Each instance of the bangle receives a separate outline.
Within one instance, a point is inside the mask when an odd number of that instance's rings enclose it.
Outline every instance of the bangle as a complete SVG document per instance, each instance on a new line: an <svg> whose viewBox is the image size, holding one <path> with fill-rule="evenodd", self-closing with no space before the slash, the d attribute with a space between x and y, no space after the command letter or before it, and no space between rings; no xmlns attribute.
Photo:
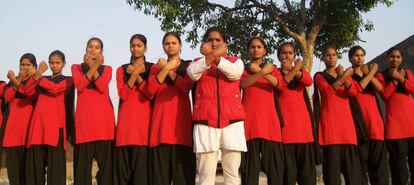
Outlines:
<svg viewBox="0 0 414 185"><path fill-rule="evenodd" d="M342 86L342 83L338 81L336 81L337 85Z"/></svg>

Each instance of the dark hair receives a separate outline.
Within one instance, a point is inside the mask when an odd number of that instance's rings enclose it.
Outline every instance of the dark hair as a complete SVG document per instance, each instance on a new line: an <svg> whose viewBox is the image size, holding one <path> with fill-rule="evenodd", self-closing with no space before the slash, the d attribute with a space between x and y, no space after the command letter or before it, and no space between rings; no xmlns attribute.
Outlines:
<svg viewBox="0 0 414 185"><path fill-rule="evenodd" d="M36 58L32 53L26 53L22 55L20 59L20 63L25 59L29 60L32 65L37 69L37 65Z"/></svg>
<svg viewBox="0 0 414 185"><path fill-rule="evenodd" d="M358 45L351 47L348 53L349 60L351 61L352 56L354 55L357 50L362 50L364 55L366 55L366 53L365 49Z"/></svg>
<svg viewBox="0 0 414 185"><path fill-rule="evenodd" d="M283 48L287 46L293 47L292 48L294 52L295 55L295 51L294 46L292 42L284 42L278 47L277 51L277 55L279 58L280 52L281 54L282 48Z"/></svg>
<svg viewBox="0 0 414 185"><path fill-rule="evenodd" d="M132 43L134 39L138 39L139 40L143 43L144 43L145 46L147 46L147 40L145 36L141 34L134 34L130 39L130 44Z"/></svg>
<svg viewBox="0 0 414 185"><path fill-rule="evenodd" d="M249 48L253 40L257 39L257 41L258 39L260 43L261 41L261 44L265 47L263 48L267 49L267 46L263 38L259 36L253 36L255 37L251 37L248 41L247 48Z"/></svg>
<svg viewBox="0 0 414 185"><path fill-rule="evenodd" d="M210 34L210 33L214 32L218 32L221 36L224 42L227 43L228 41L225 33L221 28L217 27L212 27L208 29L207 30L203 36L202 41L202 42L206 42Z"/></svg>
<svg viewBox="0 0 414 185"><path fill-rule="evenodd" d="M388 57L391 53L391 52L396 51L400 52L401 56L404 57L403 51L399 48L397 47L391 47L391 48L387 50L386 56Z"/></svg>
<svg viewBox="0 0 414 185"><path fill-rule="evenodd" d="M87 42L87 48L88 46L89 45L91 41L95 40L99 42L101 46L101 48L102 50L104 46L102 40L101 39L96 37L94 37L90 38Z"/></svg>
<svg viewBox="0 0 414 185"><path fill-rule="evenodd" d="M181 39L178 33L176 32L169 32L165 33L165 35L163 37L162 42L163 44L167 36L174 36L179 42L179 44L183 43L181 41Z"/></svg>
<svg viewBox="0 0 414 185"><path fill-rule="evenodd" d="M53 51L51 54L50 52L49 59L50 61L51 57L55 55L62 59L62 60L65 64L66 60L65 62L65 57L64 53L59 50L57 50Z"/></svg>
<svg viewBox="0 0 414 185"><path fill-rule="evenodd" d="M330 44L330 45L325 46L322 52L322 59L326 54L327 50L331 48L332 49L334 49L335 53L338 54L337 49L335 45Z"/></svg>

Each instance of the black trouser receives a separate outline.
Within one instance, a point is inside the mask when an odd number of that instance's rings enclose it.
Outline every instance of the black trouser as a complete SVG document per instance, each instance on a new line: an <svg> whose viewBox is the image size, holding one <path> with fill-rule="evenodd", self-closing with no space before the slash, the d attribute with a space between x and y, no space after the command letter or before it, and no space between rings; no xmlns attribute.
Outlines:
<svg viewBox="0 0 414 185"><path fill-rule="evenodd" d="M66 158L64 146L63 141L63 129L59 129L59 137L58 146L54 147L46 145L35 145L27 149L26 174L26 181L28 185L45 185L45 173L47 173L47 184L58 185L66 185Z"/></svg>
<svg viewBox="0 0 414 185"><path fill-rule="evenodd" d="M94 158L97 163L99 169L96 175L97 185L113 185L113 153L114 145L113 141L97 141L95 142L91 142L79 144L76 144L74 148L74 185L92 185L92 177L91 173L93 161Z"/></svg>
<svg viewBox="0 0 414 185"><path fill-rule="evenodd" d="M266 174L268 183L269 185L278 184L282 184L283 180L284 156L283 148L283 144L277 142L260 139L255 139L247 142L247 147L249 151L242 153L242 159L240 167L242 183L244 185L258 185L260 172L262 170Z"/></svg>
<svg viewBox="0 0 414 185"><path fill-rule="evenodd" d="M193 151L192 147L183 146L181 145L164 144L154 147L152 147L150 152L151 160L150 173L151 183L154 185L195 185L195 172L196 168L195 155Z"/></svg>
<svg viewBox="0 0 414 185"><path fill-rule="evenodd" d="M342 144L336 145L330 145L322 146L323 150L323 177L325 185L341 185L341 171L344 176L345 182L348 185L359 185L363 184L363 175L359 153L358 145Z"/></svg>
<svg viewBox="0 0 414 185"><path fill-rule="evenodd" d="M364 174L364 180L365 180L364 184L368 184L368 178L365 176L368 174L370 185L388 185L389 183L388 159L386 146L384 141L376 140L369 140L363 144L359 145L361 159L362 163L362 167Z"/></svg>
<svg viewBox="0 0 414 185"><path fill-rule="evenodd" d="M315 163L314 142L311 143L302 143L288 144L284 144L285 157L284 176L284 185L295 185L297 181L298 185L316 185L316 167Z"/></svg>
<svg viewBox="0 0 414 185"><path fill-rule="evenodd" d="M115 159L114 163L115 165L115 169L114 184L119 185L149 185L149 146L123 146L121 147L116 147L115 152Z"/></svg>
<svg viewBox="0 0 414 185"><path fill-rule="evenodd" d="M16 147L10 147L4 148L6 152L6 160L7 158L6 164L8 175L8 177L10 185L26 185L26 176L25 172L26 160L26 153L27 151L26 146L18 146Z"/></svg>
<svg viewBox="0 0 414 185"><path fill-rule="evenodd" d="M410 170L411 185L414 185L414 138L408 138L406 139L387 140L387 146L389 154L389 163L393 185L406 185L408 181L409 175ZM408 171L407 164L407 160L408 162L409 169Z"/></svg>

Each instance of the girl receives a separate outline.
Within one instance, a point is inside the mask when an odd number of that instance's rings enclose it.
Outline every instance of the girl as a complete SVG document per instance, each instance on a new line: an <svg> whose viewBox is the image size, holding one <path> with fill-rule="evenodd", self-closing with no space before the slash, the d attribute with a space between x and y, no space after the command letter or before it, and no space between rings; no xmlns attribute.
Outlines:
<svg viewBox="0 0 414 185"><path fill-rule="evenodd" d="M207 30L202 39L201 52L204 56L191 63L187 71L190 77L197 82L194 104L193 115L193 122L194 126L193 137L195 142L194 151L198 154L199 160L198 172L200 185L214 185L218 156L218 152L221 148L222 154L222 164L225 184L239 185L241 181L239 170L241 159L241 151L247 151L244 132L244 123L245 115L243 107L240 100L240 78L243 72L244 66L242 61L236 57L229 57L227 54L227 38L223 30L217 27L212 27Z"/></svg>
<svg viewBox="0 0 414 185"><path fill-rule="evenodd" d="M273 92L275 88L280 90L284 88L283 84L279 83L281 80L281 76L278 70L270 63L264 63L263 58L266 53L266 46L262 38L258 37L252 37L248 43L248 50L251 60L245 69L241 79L240 86L243 91L242 103L246 113L246 117L244 126L248 151L242 155L242 163L246 166L241 168L243 184L250 185L257 184L259 179L259 173L261 169L267 174L268 184L282 184L283 176L283 148L281 143L282 139L281 137L280 122L275 109L274 101L269 101L273 99Z"/></svg>
<svg viewBox="0 0 414 185"><path fill-rule="evenodd" d="M118 185L149 185L149 132L151 117L152 104L151 97L148 92L148 78L152 63L145 62L145 53L147 49L147 40L145 36L140 34L134 34L130 40L130 48L131 58L129 63L123 65L117 69L117 86L120 99L118 117L118 121L116 129L116 150L115 154L116 158L116 174Z"/></svg>
<svg viewBox="0 0 414 185"><path fill-rule="evenodd" d="M349 51L348 56L354 70L354 74L352 75L358 94L356 97L361 107L364 116L369 138L369 141L359 146L360 152L361 153L362 167L365 176L368 172L370 185L385 185L389 184L389 177L387 163L387 153L384 141L384 124L378 106L375 93L382 91L382 85L374 76L378 69L378 65L374 63L370 65L370 69L364 64L365 54L365 50L359 46L354 46ZM366 184L368 184L368 178L364 178Z"/></svg>
<svg viewBox="0 0 414 185"><path fill-rule="evenodd" d="M4 81L0 81L0 127L2 126L4 113L5 113L5 108L4 104L5 106L4 99L4 92L6 84Z"/></svg>
<svg viewBox="0 0 414 185"><path fill-rule="evenodd" d="M407 160L410 170L410 178L414 179L414 124L412 120L414 119L414 100L412 96L414 92L414 79L411 71L402 68L403 58L403 53L399 48L393 47L387 51L387 55L389 62L389 67L383 72L378 74L377 77L383 86L383 90L381 94L385 101L386 105L386 132L387 146L389 154L389 163L393 185L407 185L409 174L407 167ZM414 184L413 180L411 180L411 184Z"/></svg>
<svg viewBox="0 0 414 185"><path fill-rule="evenodd" d="M110 99L108 86L112 75L112 67L104 65L103 50L103 42L98 38L90 38L87 43L86 51L83 64L76 64L72 65L72 73L74 84L77 90L77 99L75 117L75 138L76 144L74 148L74 185L90 185L92 182L91 172L93 159L97 161L99 170L96 175L98 185L113 185L113 147L115 120L113 107Z"/></svg>
<svg viewBox="0 0 414 185"><path fill-rule="evenodd" d="M1 148L2 144L2 140L4 132L4 123L2 122L6 121L6 102L4 100L4 94L5 88L7 84L3 81L0 81L0 153L2 150ZM0 164L1 162L1 154L0 156Z"/></svg>
<svg viewBox="0 0 414 185"><path fill-rule="evenodd" d="M329 46L323 52L323 58L326 68L323 72L316 73L314 78L315 82L315 92L314 96L315 110L316 117L317 115L319 128L318 130L319 142L323 150L323 177L326 185L337 185L341 184L340 172L342 172L344 176L346 184L358 185L362 183L362 175L357 143L357 136L353 117L349 103L349 97L357 95L356 90L350 77L353 73L353 67L348 68L345 72L342 66L335 67L337 60L337 52L335 47ZM319 104L319 97L320 99L320 107Z"/></svg>
<svg viewBox="0 0 414 185"><path fill-rule="evenodd" d="M181 40L177 33L169 32L164 35L162 42L164 51L168 55L168 60L160 58L157 64L151 67L149 82L149 91L151 95L155 96L154 106L150 131L151 163L151 178L154 185L170 185L171 183L177 185L195 185L195 156L192 151L193 141L192 143L191 107L189 97L189 92L193 85L193 81L188 76L185 71L190 61L185 61L180 58Z"/></svg>
<svg viewBox="0 0 414 185"><path fill-rule="evenodd" d="M8 175L10 185L26 185L26 173L25 175L27 134L28 127L32 114L35 102L36 92L29 92L22 90L27 83L29 78L36 72L37 66L36 59L34 55L30 53L25 53L20 59L20 69L17 78L12 70L9 71L7 77L11 80L5 88L4 97L5 101L9 104L10 112L7 120L3 142L3 146L5 150L7 158L7 162L6 164Z"/></svg>
<svg viewBox="0 0 414 185"><path fill-rule="evenodd" d="M287 84L287 88L277 91L277 95L280 106L280 108L284 121L284 126L282 129L282 134L285 152L285 176L283 185L295 185L296 181L300 185L312 185L316 184L316 175L315 146L313 132L313 123L310 115L312 115L312 111L308 105L310 105L309 97L306 88L312 85L312 79L310 75L306 70L302 69L303 63L300 59L296 59L294 65L292 65L295 56L295 52L293 44L289 42L285 42L280 45L277 51L277 55L281 65L280 71L284 78L283 82Z"/></svg>
<svg viewBox="0 0 414 185"><path fill-rule="evenodd" d="M2 145L2 141L4 134L4 128L5 122L7 118L6 113L6 104L4 101L4 92L6 84L4 81L0 81L0 164L2 164L2 156L3 150ZM1 168L0 170L1 172Z"/></svg>
<svg viewBox="0 0 414 185"><path fill-rule="evenodd" d="M73 82L71 77L63 76L62 71L66 63L64 54L60 51L56 50L49 55L49 65L52 72L52 76L46 76L42 77L42 73L47 70L48 66L45 62L41 62L39 66L39 72L30 79L25 89L27 91L37 90L39 94L30 125L28 136L28 142L27 163L26 167L27 173L27 184L34 185L45 185L45 173L47 173L47 184L66 185L66 157L65 152L67 148L66 137L66 126L72 119L66 115L72 115L73 106Z"/></svg>

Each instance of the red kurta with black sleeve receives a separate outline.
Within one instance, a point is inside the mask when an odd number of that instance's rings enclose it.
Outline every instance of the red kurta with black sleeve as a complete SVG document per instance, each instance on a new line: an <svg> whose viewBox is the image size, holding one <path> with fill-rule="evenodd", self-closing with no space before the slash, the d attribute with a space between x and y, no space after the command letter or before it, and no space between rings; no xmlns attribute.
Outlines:
<svg viewBox="0 0 414 185"><path fill-rule="evenodd" d="M159 83L156 77L159 71L157 65L152 65L149 78L149 90L150 94L155 96L150 133L150 147L158 146L160 144L176 144L191 147L193 146L192 129L193 128L191 114L191 107L189 97L189 92L193 86L193 82L185 71L189 62L182 60L180 65L177 69L177 76L174 82L167 76L164 83Z"/></svg>
<svg viewBox="0 0 414 185"><path fill-rule="evenodd" d="M263 139L276 142L282 142L281 131L281 126L278 116L276 112L273 93L275 87L271 84L263 77L261 77L251 86L243 89L243 96L241 101L243 105L246 115L244 123L246 141L249 141L253 139ZM281 82L283 79L278 69L274 66L273 70L272 75L277 78L279 82ZM251 75L248 71L244 70L241 79L242 80L246 78ZM276 89L281 90L285 88L283 83L278 83Z"/></svg>
<svg viewBox="0 0 414 185"><path fill-rule="evenodd" d="M411 70L405 70L406 74L406 78L404 84L399 83L397 85L391 81L392 79L384 75L385 73L378 73L377 76L378 80L382 83L383 87L381 94L384 99L386 103L386 139L393 139L414 138L414 100L412 96L414 92L414 79Z"/></svg>
<svg viewBox="0 0 414 185"><path fill-rule="evenodd" d="M5 103L4 100L4 94L6 83L4 81L0 81L0 128L3 122L3 119L4 115L3 115L5 110L3 109L5 108L4 103Z"/></svg>
<svg viewBox="0 0 414 185"><path fill-rule="evenodd" d="M287 87L283 89L277 91L278 99L284 121L284 126L282 129L282 133L283 143L308 143L314 141L311 118L307 108L305 100L303 91L305 91L307 87L311 86L313 81L310 75L306 70L302 70L302 75L299 79L295 79L290 85L286 84ZM280 82L283 83L287 83L283 78Z"/></svg>
<svg viewBox="0 0 414 185"><path fill-rule="evenodd" d="M354 79L354 85L356 88L358 93L356 97L358 101L365 119L366 126L370 140L379 140L383 141L384 139L384 123L380 113L376 99L375 93L375 89L373 89L372 85L369 84L365 89L362 89L361 85L359 83L363 78L355 74L351 77Z"/></svg>
<svg viewBox="0 0 414 185"><path fill-rule="evenodd" d="M320 145L350 144L357 145L357 139L354 122L350 108L348 96L356 96L357 92L353 84L352 78L348 78L351 82L351 85L348 89L343 86L336 90L329 84L322 74L317 73L314 80L319 91L321 102L320 108L318 128L319 140Z"/></svg>
<svg viewBox="0 0 414 185"><path fill-rule="evenodd" d="M3 147L7 147L26 146L27 142L27 134L28 128L32 115L35 103L36 93L35 91L27 92L29 91L24 91L24 86L27 84L28 80L24 80L26 81L22 81L20 87L16 90L10 83L5 89L4 97L5 101L9 103L10 109L9 115L7 121L3 142Z"/></svg>
<svg viewBox="0 0 414 185"><path fill-rule="evenodd" d="M73 82L72 78L61 75L53 77L51 76L46 76L42 78L37 82L31 78L27 88L36 88L39 93L29 129L28 138L28 146L37 145L47 145L55 147L58 145L59 139L59 132L62 128L64 136L63 139L65 149L67 148L66 137L66 133L67 111L74 111L72 110L67 110L65 104L72 104L70 101L73 90Z"/></svg>
<svg viewBox="0 0 414 185"><path fill-rule="evenodd" d="M132 88L128 86L127 82L130 76L130 75L126 73L126 69L129 64L125 64L117 69L116 77L117 83L118 94L120 98L120 101L116 131L116 146L136 145L145 146L149 146L149 131L151 120L152 103L151 96L148 91L148 78L150 69L152 64L145 62L145 72L139 75L144 81L140 84L135 83Z"/></svg>
<svg viewBox="0 0 414 185"><path fill-rule="evenodd" d="M77 101L75 115L75 136L76 144L104 140L114 140L115 126L114 110L110 99L108 86L112 76L112 69L110 66L102 65L99 70L100 75L98 79L91 81L86 77L87 68L80 66L83 64L74 64L72 67L72 76L74 84L77 90Z"/></svg>

